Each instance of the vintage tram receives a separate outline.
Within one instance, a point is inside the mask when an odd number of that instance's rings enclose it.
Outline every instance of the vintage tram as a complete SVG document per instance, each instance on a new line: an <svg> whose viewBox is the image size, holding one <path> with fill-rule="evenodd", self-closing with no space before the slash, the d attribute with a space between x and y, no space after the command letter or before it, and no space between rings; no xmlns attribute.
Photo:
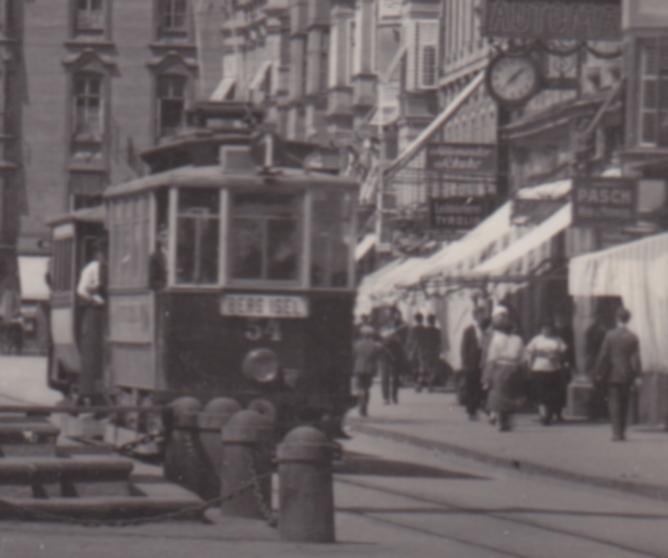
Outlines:
<svg viewBox="0 0 668 558"><path fill-rule="evenodd" d="M93 374L109 399L123 406L164 404L181 395L193 395L204 403L216 396L230 396L245 404L258 396L274 403L284 427L303 420L318 421L331 432L340 427L340 420L354 401L350 393L351 343L353 316L356 182L332 173L303 166L311 146L278 141L270 134L260 143L250 127L239 125L240 116L248 114L248 107L208 105L193 112L197 128L142 155L152 171L147 176L107 188L100 207L79 210L52 222L51 343L48 375L50 386L75 394L82 375ZM82 363L81 337L83 302L76 294L79 272L92 255L94 241L106 238L108 267L106 275L106 329L101 370L86 370Z"/></svg>

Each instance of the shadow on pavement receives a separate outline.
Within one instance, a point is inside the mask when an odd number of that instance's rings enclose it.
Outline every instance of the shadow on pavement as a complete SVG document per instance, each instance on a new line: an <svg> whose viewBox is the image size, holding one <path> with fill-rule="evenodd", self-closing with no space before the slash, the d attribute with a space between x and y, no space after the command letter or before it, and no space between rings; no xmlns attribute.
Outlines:
<svg viewBox="0 0 668 558"><path fill-rule="evenodd" d="M426 478L472 480L486 480L482 477L468 474L404 461L381 459L361 453L344 451L343 461L335 464L333 470L335 474L369 476L407 477L412 478Z"/></svg>

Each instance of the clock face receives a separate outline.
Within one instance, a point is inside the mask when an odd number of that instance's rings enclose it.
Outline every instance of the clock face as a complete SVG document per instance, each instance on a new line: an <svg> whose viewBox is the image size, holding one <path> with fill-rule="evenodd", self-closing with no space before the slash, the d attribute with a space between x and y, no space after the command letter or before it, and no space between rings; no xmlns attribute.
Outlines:
<svg viewBox="0 0 668 558"><path fill-rule="evenodd" d="M536 65L532 59L522 55L515 55L503 54L491 61L487 71L488 86L492 95L500 102L510 104L519 104L525 102L535 94L540 86L539 73Z"/></svg>

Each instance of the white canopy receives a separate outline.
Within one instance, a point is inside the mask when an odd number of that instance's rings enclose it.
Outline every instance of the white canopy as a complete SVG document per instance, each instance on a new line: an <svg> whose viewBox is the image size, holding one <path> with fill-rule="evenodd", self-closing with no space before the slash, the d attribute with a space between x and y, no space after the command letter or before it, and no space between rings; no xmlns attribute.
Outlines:
<svg viewBox="0 0 668 558"><path fill-rule="evenodd" d="M569 291L572 296L619 296L633 315L631 327L640 337L643 368L648 371L659 371L668 373L668 344L665 339L668 332L668 290L665 285L668 275L668 233L663 233L601 251L579 256L571 260L569 270Z"/></svg>

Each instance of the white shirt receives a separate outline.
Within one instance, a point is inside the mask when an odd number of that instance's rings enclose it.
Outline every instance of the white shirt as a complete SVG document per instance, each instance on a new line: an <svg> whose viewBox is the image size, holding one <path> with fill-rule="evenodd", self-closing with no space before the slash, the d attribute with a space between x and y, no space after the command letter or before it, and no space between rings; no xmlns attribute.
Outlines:
<svg viewBox="0 0 668 558"><path fill-rule="evenodd" d="M557 337L548 337L540 333L532 339L526 349L526 355L527 361L532 372L554 372L560 369L564 353L567 348L564 341Z"/></svg>
<svg viewBox="0 0 668 558"><path fill-rule="evenodd" d="M510 362L518 364L521 362L524 348L522 340L517 334L509 334L499 331L494 331L488 349L486 363L490 363L496 361L501 361Z"/></svg>
<svg viewBox="0 0 668 558"><path fill-rule="evenodd" d="M93 260L84 267L81 273L77 289L77 294L84 299L97 304L104 304L104 299L99 295L100 279L100 265L97 260Z"/></svg>

